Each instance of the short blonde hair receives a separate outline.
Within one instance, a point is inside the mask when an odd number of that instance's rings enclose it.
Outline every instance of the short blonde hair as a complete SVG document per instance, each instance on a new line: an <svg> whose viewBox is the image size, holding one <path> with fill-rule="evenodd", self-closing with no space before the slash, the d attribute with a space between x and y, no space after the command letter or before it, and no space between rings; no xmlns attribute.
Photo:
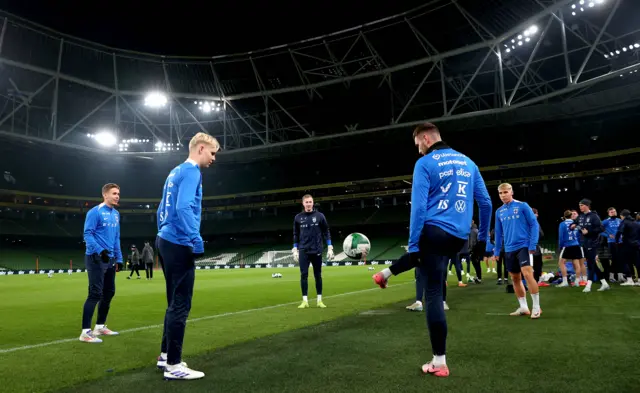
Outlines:
<svg viewBox="0 0 640 393"><path fill-rule="evenodd" d="M305 194L302 198L302 202L305 202L303 201L309 198L313 199L312 195L308 194Z"/></svg>
<svg viewBox="0 0 640 393"><path fill-rule="evenodd" d="M503 183L498 186L498 190L512 190L512 185L508 183Z"/></svg>
<svg viewBox="0 0 640 393"><path fill-rule="evenodd" d="M197 145L201 144L205 144L216 147L216 151L220 149L220 145L216 138L208 134L203 132L199 132L190 140L189 145L189 151L193 150Z"/></svg>

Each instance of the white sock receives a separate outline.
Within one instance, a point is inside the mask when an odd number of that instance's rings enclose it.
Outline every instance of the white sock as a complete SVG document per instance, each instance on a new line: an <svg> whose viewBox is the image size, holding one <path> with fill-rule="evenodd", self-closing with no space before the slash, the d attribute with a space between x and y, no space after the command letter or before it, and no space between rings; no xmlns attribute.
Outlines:
<svg viewBox="0 0 640 393"><path fill-rule="evenodd" d="M422 305L422 302L419 300L417 300L416 303L420 305Z"/></svg>
<svg viewBox="0 0 640 393"><path fill-rule="evenodd" d="M540 308L539 297L539 293L533 294L532 292L531 297L533 301L533 306L531 307L535 310Z"/></svg>
<svg viewBox="0 0 640 393"><path fill-rule="evenodd" d="M581 282L582 281L588 281L587 278L587 276L582 276Z"/></svg>
<svg viewBox="0 0 640 393"><path fill-rule="evenodd" d="M162 351L160 356L163 358L167 358L168 354L163 352Z"/></svg>
<svg viewBox="0 0 640 393"><path fill-rule="evenodd" d="M585 286L590 287L592 286L592 282L593 281L589 280L587 281L587 285Z"/></svg>
<svg viewBox="0 0 640 393"><path fill-rule="evenodd" d="M104 325L102 324L98 325L100 324L96 324L95 327L95 329L103 329L104 327Z"/></svg>
<svg viewBox="0 0 640 393"><path fill-rule="evenodd" d="M389 268L386 268L381 271L381 274L382 272L384 278L387 279L392 275L392 273Z"/></svg>
<svg viewBox="0 0 640 393"><path fill-rule="evenodd" d="M90 328L88 329L82 329L82 334L89 333L92 331Z"/></svg>
<svg viewBox="0 0 640 393"><path fill-rule="evenodd" d="M566 276L564 277L563 278L563 284L568 284L568 280Z"/></svg>
<svg viewBox="0 0 640 393"><path fill-rule="evenodd" d="M322 295L317 295L317 302L322 302Z"/></svg>
<svg viewBox="0 0 640 393"><path fill-rule="evenodd" d="M442 356L434 355L432 362L434 366L441 366L446 365L446 355L440 355Z"/></svg>
<svg viewBox="0 0 640 393"><path fill-rule="evenodd" d="M308 296L303 296L303 300L304 302L308 302Z"/></svg>
<svg viewBox="0 0 640 393"><path fill-rule="evenodd" d="M526 310L528 310L528 305L526 299L526 297L518 297L519 304L521 309Z"/></svg>
<svg viewBox="0 0 640 393"><path fill-rule="evenodd" d="M608 286L608 284L606 280L605 279L601 279L600 281L603 287L604 286Z"/></svg>

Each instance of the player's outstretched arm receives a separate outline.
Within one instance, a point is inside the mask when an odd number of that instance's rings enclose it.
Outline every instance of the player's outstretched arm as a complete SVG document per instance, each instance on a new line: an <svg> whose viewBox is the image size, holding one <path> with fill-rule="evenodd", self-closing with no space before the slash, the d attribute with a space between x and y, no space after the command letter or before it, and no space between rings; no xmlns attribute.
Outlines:
<svg viewBox="0 0 640 393"><path fill-rule="evenodd" d="M498 257L499 256L502 249L503 243L503 231L501 222L499 219L498 214L498 210L496 211L495 224L495 240L494 253L494 257Z"/></svg>

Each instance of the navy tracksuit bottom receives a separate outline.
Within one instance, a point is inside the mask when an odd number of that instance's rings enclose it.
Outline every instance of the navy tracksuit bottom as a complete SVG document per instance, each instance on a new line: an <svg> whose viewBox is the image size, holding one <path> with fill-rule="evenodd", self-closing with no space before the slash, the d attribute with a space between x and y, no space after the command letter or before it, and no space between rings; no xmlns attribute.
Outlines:
<svg viewBox="0 0 640 393"><path fill-rule="evenodd" d="M300 279L302 295L307 297L308 293L308 280L309 266L312 265L317 295L322 295L323 285L321 272L322 266L322 253L307 253L303 250L300 250L299 255L299 264L301 275L301 279Z"/></svg>
<svg viewBox="0 0 640 393"><path fill-rule="evenodd" d="M96 305L98 305L98 311L96 324L105 324L110 307L111 301L115 294L115 277L116 273L115 260L111 259L107 264L103 262L97 253L92 255L85 255L84 260L87 271L89 283L88 290L88 296L83 306L82 329L90 329L92 320Z"/></svg>
<svg viewBox="0 0 640 393"><path fill-rule="evenodd" d="M164 322L164 326L161 347L161 352L167 353L167 365L180 364L186 325L192 303L195 275L195 259L191 248L173 243L157 237L156 246L159 251L159 260L165 277L166 285L167 307Z"/></svg>
<svg viewBox="0 0 640 393"><path fill-rule="evenodd" d="M448 261L455 257L464 244L464 240L456 237L435 226L427 225L423 228L419 242L420 260L418 265L406 254L390 267L391 272L396 275L417 267L424 286L427 326L429 331L433 354L438 356L446 354L446 348L447 326L443 303Z"/></svg>

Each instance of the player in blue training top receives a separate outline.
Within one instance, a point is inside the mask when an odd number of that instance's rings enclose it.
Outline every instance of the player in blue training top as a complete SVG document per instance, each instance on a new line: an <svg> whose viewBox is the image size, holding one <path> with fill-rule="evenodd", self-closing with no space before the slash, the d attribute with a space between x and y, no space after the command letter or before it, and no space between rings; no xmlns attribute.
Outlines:
<svg viewBox="0 0 640 393"><path fill-rule="evenodd" d="M83 308L82 331L79 340L90 343L101 343L100 335L111 336L119 334L107 328L106 321L111 301L115 294L116 263L122 263L122 256L120 242L120 224L119 213L115 208L119 204L120 190L118 184L110 183L102 187L103 202L89 210L85 218L84 231L84 241L86 245L86 250L84 260L89 282L89 292ZM98 305L98 313L95 328L91 331L91 324L96 305Z"/></svg>
<svg viewBox="0 0 640 393"><path fill-rule="evenodd" d="M532 319L540 318L541 312L539 297L539 288L533 274L533 255L536 251L539 235L539 224L530 206L526 203L514 199L512 186L508 183L504 183L498 186L499 195L503 205L496 210L495 232L496 239L494 251L494 258L499 257L504 240L505 262L511 277L515 293L519 302L519 307L511 316L530 315ZM533 303L532 313L529 309L526 298L526 292L522 281L523 277L527 282Z"/></svg>
<svg viewBox="0 0 640 393"><path fill-rule="evenodd" d="M447 325L444 311L443 290L445 284L447 263L449 259L454 258L468 238L471 228L474 200L478 203L480 224L476 249L484 251L489 235L492 208L489 195L477 165L467 156L452 149L442 141L440 132L434 124L427 123L417 126L413 133L414 142L423 157L416 162L413 175L408 253L389 268L386 268L373 276L375 283L385 289L389 277L419 266L425 288L426 316L433 353L433 359L421 367L423 372L446 378L450 374L445 359L447 331Z"/></svg>
<svg viewBox="0 0 640 393"><path fill-rule="evenodd" d="M579 241L580 236L579 232L576 228L571 229L573 225L573 220L570 218L573 216L573 212L567 209L564 213L564 221L559 224L558 233L559 265L561 271L563 282L557 286L560 287L569 287L565 262L567 260L572 260L576 274L575 286L579 286L579 273L581 270L579 266L584 257L584 253Z"/></svg>
<svg viewBox="0 0 640 393"><path fill-rule="evenodd" d="M327 308L322 299L322 293L323 287L321 271L322 267L323 237L328 245L327 260L333 260L334 254L329 228L326 218L322 213L314 209L314 202L312 196L308 194L303 196L302 201L304 211L296 215L294 219L293 234L293 246L292 253L295 262L299 262L301 277L300 281L303 300L298 308L308 308L308 273L310 263L313 267L317 296L317 307L322 308Z"/></svg>
<svg viewBox="0 0 640 393"><path fill-rule="evenodd" d="M187 160L173 169L168 176L163 187L163 194L157 212L158 233L155 244L159 252L158 256L166 281L166 293L168 305L166 310L161 348L161 353L157 360L157 368L164 369L164 379L189 380L203 378L204 373L190 369L182 360L182 349L187 319L191 308L195 276L195 258L204 254L204 246L200 231L203 192L201 168L208 168L215 160L215 155L219 148L218 141L210 135L200 132L193 137L189 144L189 156Z"/></svg>
<svg viewBox="0 0 640 393"><path fill-rule="evenodd" d="M608 243L607 243L611 256L611 263L609 275L610 282L616 282L616 272L618 281L622 282L624 279L623 270L619 259L618 244L616 243L615 236L622 220L617 217L617 211L615 207L610 207L608 210L608 218L602 221L602 225L604 230L600 235L606 238Z"/></svg>
<svg viewBox="0 0 640 393"><path fill-rule="evenodd" d="M591 291L591 287L594 279L601 281L601 286L598 291L610 290L610 287L605 278L602 271L598 267L596 261L597 252L600 235L603 231L602 223L598 215L590 209L592 202L588 199L582 199L579 203L579 208L581 212L576 222L576 227L582 234L582 242L587 262L587 270L588 280L583 292L587 293Z"/></svg>

